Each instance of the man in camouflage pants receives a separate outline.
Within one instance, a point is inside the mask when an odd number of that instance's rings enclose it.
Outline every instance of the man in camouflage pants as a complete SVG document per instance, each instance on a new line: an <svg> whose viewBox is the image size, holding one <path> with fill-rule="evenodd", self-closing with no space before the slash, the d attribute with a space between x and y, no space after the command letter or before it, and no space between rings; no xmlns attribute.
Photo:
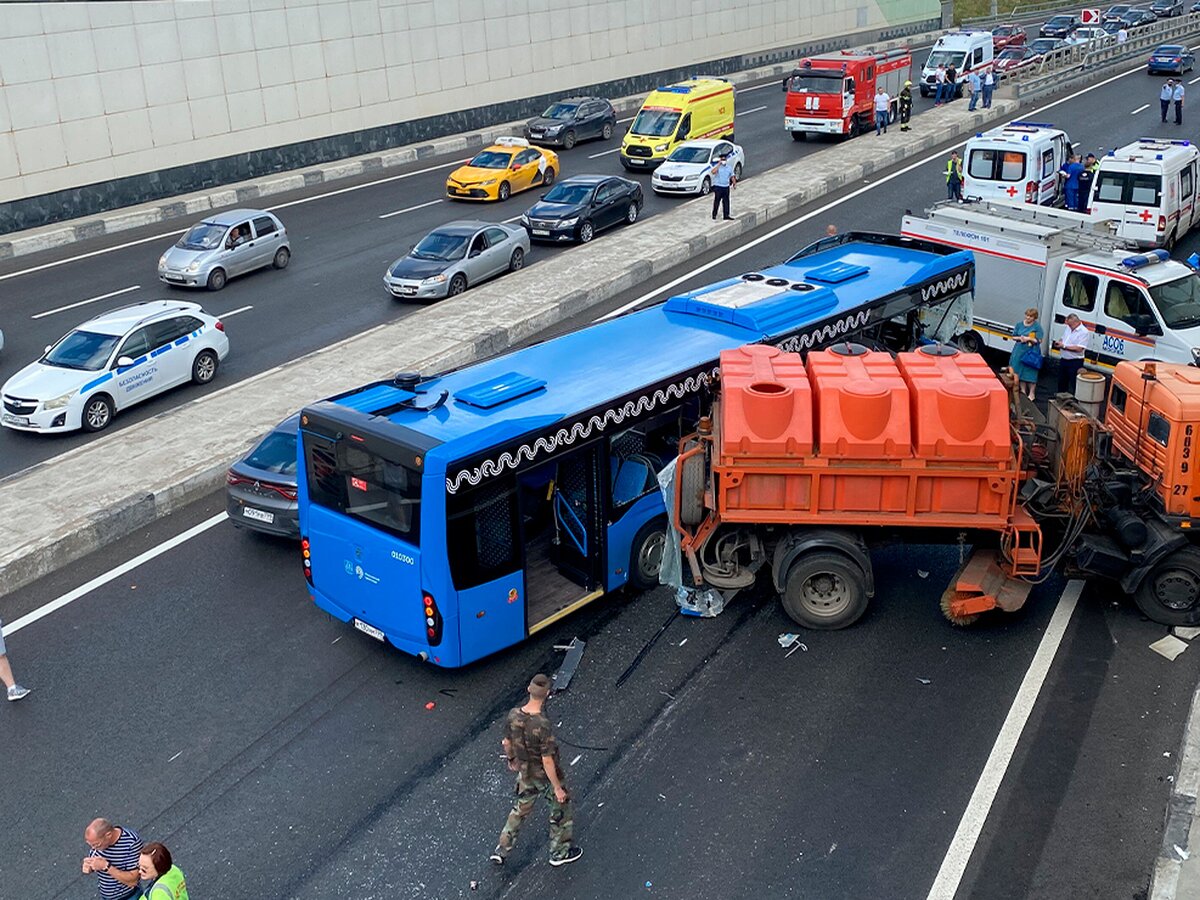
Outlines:
<svg viewBox="0 0 1200 900"><path fill-rule="evenodd" d="M550 809L550 864L557 867L576 861L582 856L582 849L572 843L573 809L569 793L561 778L558 746L549 721L541 711L550 692L551 681L545 674L537 674L528 685L528 700L523 706L512 709L506 719L502 743L510 770L517 772L514 803L490 860L497 865L502 865L515 843L521 826L532 811L539 796L545 797Z"/></svg>

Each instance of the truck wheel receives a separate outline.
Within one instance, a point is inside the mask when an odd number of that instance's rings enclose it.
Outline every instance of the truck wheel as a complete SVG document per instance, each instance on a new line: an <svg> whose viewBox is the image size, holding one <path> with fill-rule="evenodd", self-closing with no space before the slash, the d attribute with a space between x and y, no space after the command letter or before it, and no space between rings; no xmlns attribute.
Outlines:
<svg viewBox="0 0 1200 900"><path fill-rule="evenodd" d="M982 339L978 333L974 331L968 331L955 336L954 341L960 349L967 353L980 353L983 348L983 343Z"/></svg>
<svg viewBox="0 0 1200 900"><path fill-rule="evenodd" d="M851 116L851 118L847 136L851 138L857 137L860 132L859 118L857 114Z"/></svg>
<svg viewBox="0 0 1200 900"><path fill-rule="evenodd" d="M696 454L683 461L680 477L680 495L678 505L681 524L688 527L698 526L705 519L704 494L706 479L705 465L707 460L705 454Z"/></svg>
<svg viewBox="0 0 1200 900"><path fill-rule="evenodd" d="M1184 547L1161 560L1143 580L1133 595L1140 610L1150 619L1161 624L1191 626L1200 624L1200 550L1192 547Z"/></svg>
<svg viewBox="0 0 1200 900"><path fill-rule="evenodd" d="M860 567L846 556L833 551L815 551L801 554L789 569L781 598L784 609L791 619L801 626L822 630L832 630L848 627L861 617L868 605L866 577Z"/></svg>
<svg viewBox="0 0 1200 900"><path fill-rule="evenodd" d="M666 532L667 522L665 518L659 517L648 522L639 530L631 545L631 556L629 568L628 583L635 590L643 592L658 586L665 550L668 545Z"/></svg>
<svg viewBox="0 0 1200 900"><path fill-rule="evenodd" d="M790 131L793 141L800 142L805 141L805 132L801 131Z"/></svg>

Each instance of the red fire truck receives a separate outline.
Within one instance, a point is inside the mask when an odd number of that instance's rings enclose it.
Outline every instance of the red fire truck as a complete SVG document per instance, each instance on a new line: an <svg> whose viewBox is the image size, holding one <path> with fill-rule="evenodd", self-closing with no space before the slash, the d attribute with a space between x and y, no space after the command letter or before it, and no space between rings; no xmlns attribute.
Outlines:
<svg viewBox="0 0 1200 900"><path fill-rule="evenodd" d="M891 98L891 118L896 119L899 92L908 77L912 61L909 49L898 49L878 54L850 51L809 57L800 61L795 70L783 80L783 89L786 93L784 126L798 142L808 133L853 136L874 125L874 99L877 87L882 86Z"/></svg>

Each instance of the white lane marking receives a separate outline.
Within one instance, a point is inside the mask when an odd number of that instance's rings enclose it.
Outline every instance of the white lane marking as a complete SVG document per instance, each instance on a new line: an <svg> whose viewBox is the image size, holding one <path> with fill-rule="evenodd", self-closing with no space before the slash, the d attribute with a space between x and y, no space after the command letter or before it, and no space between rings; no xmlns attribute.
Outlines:
<svg viewBox="0 0 1200 900"><path fill-rule="evenodd" d="M1027 721L1032 711L1071 619L1084 585L1083 580L1072 580L1063 592L1010 708L986 762L928 895L928 900L953 900Z"/></svg>
<svg viewBox="0 0 1200 900"><path fill-rule="evenodd" d="M167 233L163 233L88 252L59 260L0 275L0 281L53 268L136 246L149 242L162 240L183 234L188 229L178 229ZM306 203L435 171L464 164L470 160L464 159L403 173L386 178L334 190L265 208L270 212Z"/></svg>
<svg viewBox="0 0 1200 900"><path fill-rule="evenodd" d="M1142 106L1132 111L1131 111L1130 115L1135 115L1145 110L1149 107L1149 103Z"/></svg>
<svg viewBox="0 0 1200 900"><path fill-rule="evenodd" d="M417 210L442 203L443 199L439 198L428 202L397 210L384 214L378 216L379 219L385 219L405 213Z"/></svg>
<svg viewBox="0 0 1200 900"><path fill-rule="evenodd" d="M233 316L253 309L254 305L247 305L219 315L218 318L223 320Z"/></svg>
<svg viewBox="0 0 1200 900"><path fill-rule="evenodd" d="M128 293L141 289L139 284L128 287L46 311L31 316L31 319L40 319L61 312Z"/></svg>
<svg viewBox="0 0 1200 900"><path fill-rule="evenodd" d="M600 152L595 154L589 155L588 159L595 159L607 155L618 152L622 148L618 147L612 149Z"/></svg>
<svg viewBox="0 0 1200 900"><path fill-rule="evenodd" d="M1188 83L1189 85L1193 85L1199 82L1200 82L1200 77L1192 79Z"/></svg>
<svg viewBox="0 0 1200 900"><path fill-rule="evenodd" d="M767 109L768 107L767 105L763 105L736 113L738 117L750 114L759 111Z"/></svg>
<svg viewBox="0 0 1200 900"><path fill-rule="evenodd" d="M770 232L739 246L735 249L678 277L667 283L599 317L596 321L602 321L620 315L641 305L684 282L749 250L813 218L821 215L881 185L889 182L933 161L945 159L950 150L965 147L966 139L947 147L941 151L922 158L893 173L809 212L779 226ZM1116 75L1038 108L1015 120L1033 121L1033 117L1064 103L1130 75L1145 70L1140 66Z"/></svg>
<svg viewBox="0 0 1200 900"><path fill-rule="evenodd" d="M227 518L227 514L222 511L116 567L4 626L3 636L8 637L118 578L208 530Z"/></svg>
<svg viewBox="0 0 1200 900"><path fill-rule="evenodd" d="M632 121L635 116L630 116L625 118L621 118L616 120L617 124L621 124Z"/></svg>

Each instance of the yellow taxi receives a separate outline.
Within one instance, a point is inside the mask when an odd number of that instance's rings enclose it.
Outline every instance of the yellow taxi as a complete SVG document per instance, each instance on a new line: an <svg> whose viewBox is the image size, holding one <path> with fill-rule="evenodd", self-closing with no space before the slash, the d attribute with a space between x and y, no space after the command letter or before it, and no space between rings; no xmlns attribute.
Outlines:
<svg viewBox="0 0 1200 900"><path fill-rule="evenodd" d="M446 196L455 199L489 201L495 200L504 201L511 195L535 186L542 187L552 185L561 167L557 154L549 150L532 146L524 139L513 137L501 137L492 145L482 150L465 165L453 171L446 181Z"/></svg>

